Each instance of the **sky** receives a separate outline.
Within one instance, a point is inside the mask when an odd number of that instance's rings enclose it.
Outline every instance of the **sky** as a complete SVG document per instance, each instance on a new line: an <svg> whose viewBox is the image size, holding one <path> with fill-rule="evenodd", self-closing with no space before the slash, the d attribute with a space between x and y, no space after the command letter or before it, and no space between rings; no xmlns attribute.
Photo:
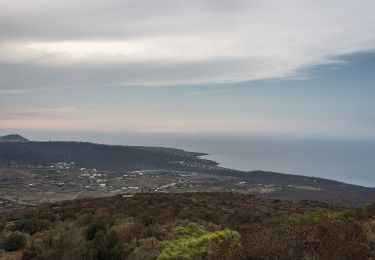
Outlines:
<svg viewBox="0 0 375 260"><path fill-rule="evenodd" d="M243 134L252 133L325 136L375 139L375 21L373 0L290 0L286 1L270 0L175 0L76 0L0 0L0 132L30 131L176 133L228 133Z"/></svg>

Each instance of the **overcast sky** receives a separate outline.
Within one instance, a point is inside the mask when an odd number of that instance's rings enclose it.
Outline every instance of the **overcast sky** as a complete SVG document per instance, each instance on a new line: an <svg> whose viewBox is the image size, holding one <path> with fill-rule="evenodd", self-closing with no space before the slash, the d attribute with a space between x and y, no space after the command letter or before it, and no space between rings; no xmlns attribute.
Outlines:
<svg viewBox="0 0 375 260"><path fill-rule="evenodd" d="M79 131L191 132L292 133L368 137L375 137L374 77L375 67L375 1L371 0L234 0L230 1L218 0L75 0L0 0L0 129L27 129Z"/></svg>

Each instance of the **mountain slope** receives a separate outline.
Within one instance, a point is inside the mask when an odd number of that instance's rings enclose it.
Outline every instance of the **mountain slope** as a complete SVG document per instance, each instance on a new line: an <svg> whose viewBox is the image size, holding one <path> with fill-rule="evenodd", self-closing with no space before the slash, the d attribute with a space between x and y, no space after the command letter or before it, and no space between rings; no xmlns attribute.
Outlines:
<svg viewBox="0 0 375 260"><path fill-rule="evenodd" d="M61 162L74 162L76 167L94 168L102 170L112 170L116 171L125 170L138 170L151 169L155 170L160 169L166 170L171 169L177 170L199 168L203 168L218 165L215 162L201 159L198 157L205 154L188 152L177 149L153 147L129 146L117 146L105 145L83 142L3 142L0 146L0 165L36 166L40 165L45 166L52 165ZM185 162L184 166L176 162Z"/></svg>
<svg viewBox="0 0 375 260"><path fill-rule="evenodd" d="M11 135L0 136L0 142L28 142L31 141L18 134L9 134Z"/></svg>

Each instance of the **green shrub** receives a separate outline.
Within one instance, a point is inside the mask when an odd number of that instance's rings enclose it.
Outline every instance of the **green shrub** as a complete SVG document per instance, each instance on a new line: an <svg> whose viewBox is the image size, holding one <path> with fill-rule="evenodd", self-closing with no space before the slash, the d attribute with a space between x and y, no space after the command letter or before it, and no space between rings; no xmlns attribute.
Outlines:
<svg viewBox="0 0 375 260"><path fill-rule="evenodd" d="M368 215L374 215L375 213L375 203L369 203L371 204L366 204L366 205L362 207L367 211Z"/></svg>
<svg viewBox="0 0 375 260"><path fill-rule="evenodd" d="M95 236L94 240L92 241L92 245L91 256L95 259L117 260L121 260L122 258L122 249L121 242L115 231L99 231Z"/></svg>
<svg viewBox="0 0 375 260"><path fill-rule="evenodd" d="M347 220L351 218L353 218L359 220L365 220L370 218L374 216L375 214L375 203L370 203L358 208L353 208L346 210L342 212L334 213L332 216L334 220L338 220L340 221Z"/></svg>
<svg viewBox="0 0 375 260"><path fill-rule="evenodd" d="M15 233L11 233L2 240L0 244L0 248L8 252L20 250L20 249L24 248L24 247L26 243L26 238L24 234L17 232L13 232Z"/></svg>
<svg viewBox="0 0 375 260"><path fill-rule="evenodd" d="M193 259L200 256L202 257L214 254L215 250L224 242L230 248L234 250L240 248L240 237L239 232L228 229L220 230L222 231L209 232L195 223L191 223L185 227L178 227L172 231L172 240L163 241L161 254L157 258L158 260L175 259Z"/></svg>
<svg viewBox="0 0 375 260"><path fill-rule="evenodd" d="M315 211L301 215L296 215L288 217L288 218L280 223L280 227L283 228L290 226L304 226L306 225L315 223L327 216L323 211Z"/></svg>
<svg viewBox="0 0 375 260"><path fill-rule="evenodd" d="M173 240L190 237L198 237L204 235L208 233L203 227L194 222L190 222L188 225L184 226L180 226L173 229L172 230L170 235Z"/></svg>
<svg viewBox="0 0 375 260"><path fill-rule="evenodd" d="M64 223L53 238L52 243L53 247L56 248L64 248L76 246L83 243L84 242L84 238L78 227L71 223Z"/></svg>
<svg viewBox="0 0 375 260"><path fill-rule="evenodd" d="M154 227L146 227L144 231L143 230L142 238L152 237L156 237L156 238L160 239L162 234L161 233L159 230Z"/></svg>

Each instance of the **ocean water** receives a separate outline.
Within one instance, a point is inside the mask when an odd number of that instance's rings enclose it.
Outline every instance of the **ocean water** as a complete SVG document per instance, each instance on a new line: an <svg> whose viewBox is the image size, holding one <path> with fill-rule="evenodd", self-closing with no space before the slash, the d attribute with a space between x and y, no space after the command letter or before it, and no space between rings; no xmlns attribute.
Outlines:
<svg viewBox="0 0 375 260"><path fill-rule="evenodd" d="M191 151L204 152L210 154L204 158L219 162L220 166L240 170L262 170L326 178L369 187L375 187L375 141L361 140L344 140L320 138L302 138L280 137L252 136L209 135L186 135L182 136L171 136L167 137L161 136L155 140L152 138L148 141L144 138L140 138L147 144L181 148ZM135 140L134 144L141 144L142 140Z"/></svg>
<svg viewBox="0 0 375 260"><path fill-rule="evenodd" d="M189 134L164 134L142 133L114 133L50 132L46 133L30 131L22 134L34 140L65 140L88 141L109 144L158 146L180 148L190 151L209 153L205 158L217 161L221 166L241 170L262 170L326 178L369 187L375 187L375 140L359 140L319 138L311 138L257 135Z"/></svg>

